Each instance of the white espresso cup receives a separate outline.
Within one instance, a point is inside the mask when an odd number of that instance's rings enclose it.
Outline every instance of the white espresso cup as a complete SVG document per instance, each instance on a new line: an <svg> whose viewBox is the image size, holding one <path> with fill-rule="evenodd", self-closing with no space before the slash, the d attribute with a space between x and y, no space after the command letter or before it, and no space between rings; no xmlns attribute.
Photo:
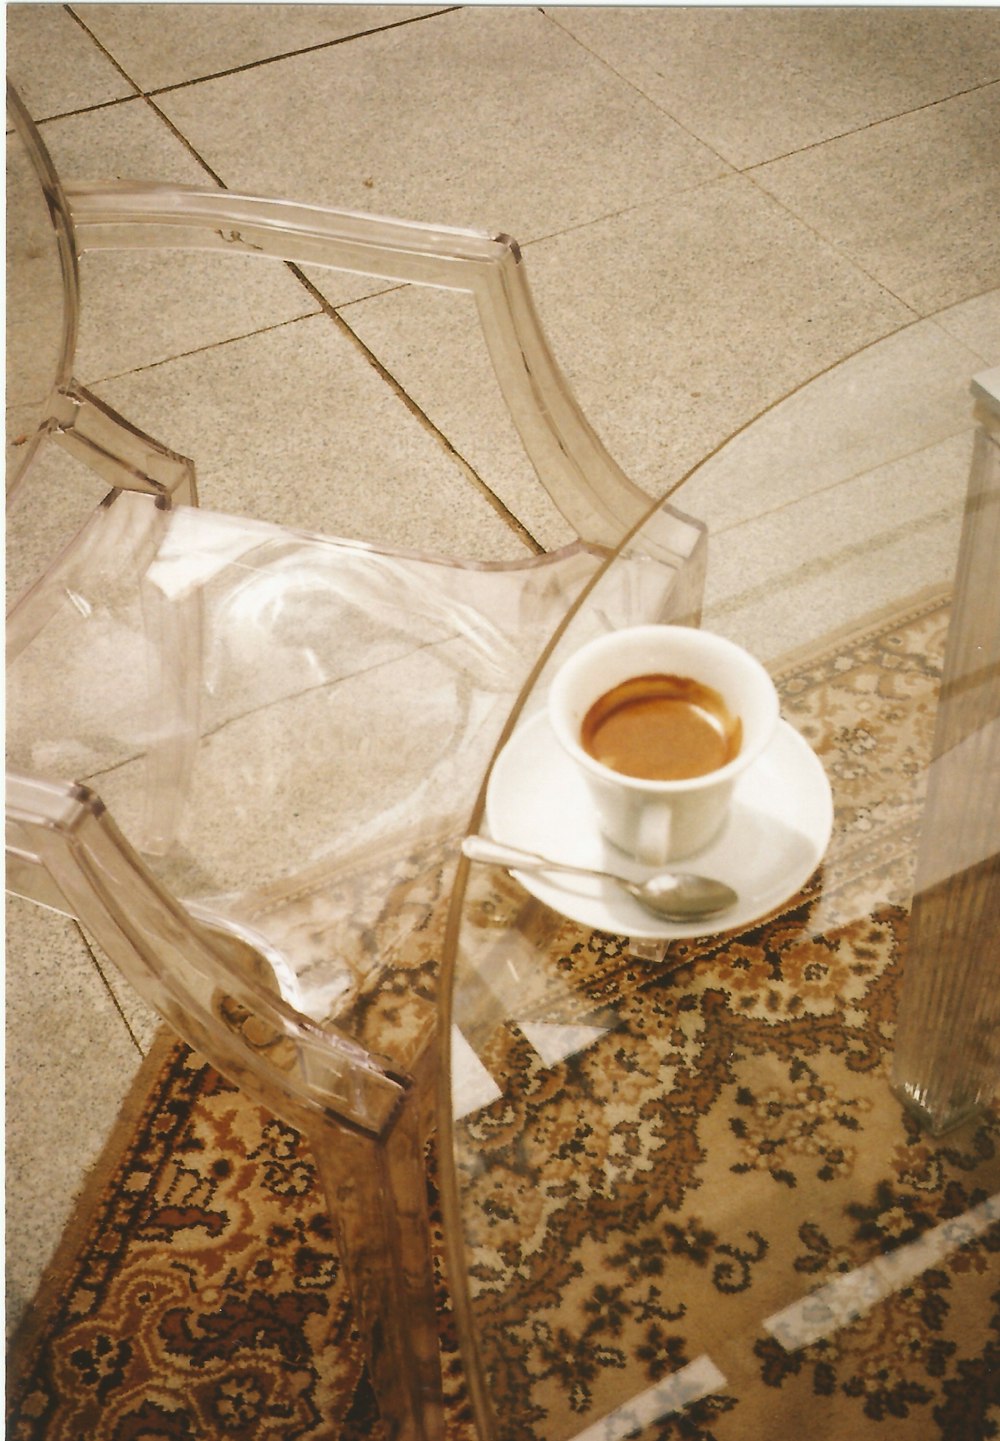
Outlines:
<svg viewBox="0 0 1000 1441"><path fill-rule="evenodd" d="M774 685L765 668L744 649L716 634L687 626L649 625L612 632L586 644L560 667L549 693L549 718L556 737L586 779L602 834L624 852L648 864L659 865L695 854L713 840L726 822L737 778L759 757L773 737L779 719L779 704ZM662 675L688 679L718 694L729 717L739 723L732 758L704 773L680 779L644 779L610 767L590 754L583 744L582 729L592 705L616 687L635 678Z"/></svg>

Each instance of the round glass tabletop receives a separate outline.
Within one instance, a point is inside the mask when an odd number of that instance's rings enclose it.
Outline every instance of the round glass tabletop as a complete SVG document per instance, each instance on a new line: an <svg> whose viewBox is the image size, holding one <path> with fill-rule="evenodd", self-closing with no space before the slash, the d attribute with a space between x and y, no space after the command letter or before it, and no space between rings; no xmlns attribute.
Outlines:
<svg viewBox="0 0 1000 1441"><path fill-rule="evenodd" d="M672 500L707 524L709 567L701 623L747 646L772 672L792 744L774 754L728 836L727 879L746 892L784 847L820 845L803 872L782 859L787 884L723 928L630 927L628 910L553 873L529 887L500 867L466 862L455 900L445 975L452 1119L441 1168L456 1304L481 1435L511 1441L700 1438L983 1436L995 1356L1000 1122L990 1100L1000 1068L997 1051L1000 643L996 582L1000 409L985 407L971 472L967 358L919 325L854 357L773 408L690 476ZM605 569L569 619L520 700L481 795L473 829L562 858L617 862L546 738L545 695L559 662L595 633L655 619L655 512ZM804 754L821 767L833 802L833 835L821 835Z"/></svg>

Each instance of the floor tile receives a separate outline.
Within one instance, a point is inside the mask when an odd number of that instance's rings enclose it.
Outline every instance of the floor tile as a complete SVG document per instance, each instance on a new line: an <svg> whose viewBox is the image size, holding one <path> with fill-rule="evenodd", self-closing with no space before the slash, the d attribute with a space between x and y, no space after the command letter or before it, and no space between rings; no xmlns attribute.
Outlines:
<svg viewBox="0 0 1000 1441"><path fill-rule="evenodd" d="M80 267L83 301L76 373L81 383L89 384L270 328L318 312L318 303L280 262L268 263L245 257L140 252L102 252L84 256Z"/></svg>
<svg viewBox="0 0 1000 1441"><path fill-rule="evenodd" d="M81 258L81 328L75 373L82 382L89 383L319 310L320 302L279 262L241 256L141 250L90 253ZM53 121L41 127L42 137L64 182L124 179L186 184L216 190L216 186L155 112L138 102ZM380 286L369 279L324 272L324 295L334 305L371 293Z"/></svg>
<svg viewBox="0 0 1000 1441"><path fill-rule="evenodd" d="M498 388L471 298L406 288L343 309L344 319L448 438L449 442L484 482L517 517L538 544L549 550L574 540L574 532L555 509L528 460Z"/></svg>
<svg viewBox="0 0 1000 1441"><path fill-rule="evenodd" d="M536 290L556 354L562 356L583 403L614 452L643 487L656 494L775 400L832 364L908 322L913 316L901 303L741 177L732 178L530 248ZM569 288L566 278L584 275L587 283Z"/></svg>
<svg viewBox="0 0 1000 1441"><path fill-rule="evenodd" d="M856 623L890 605L909 590L947 584L952 580L971 456L971 432L967 431L734 528L714 548L711 540L704 623L738 640L766 662L778 661L785 652L818 642L837 628Z"/></svg>
<svg viewBox="0 0 1000 1441"><path fill-rule="evenodd" d="M995 287L1000 281L1000 174L996 161L996 138L1000 125L1000 87L998 83L755 169L754 180L860 267L921 314L927 314Z"/></svg>
<svg viewBox="0 0 1000 1441"><path fill-rule="evenodd" d="M735 177L526 247L525 260L543 326L556 355L590 420L634 482L651 494L661 494L739 426L800 382L910 319L912 314L744 179ZM534 482L487 390L486 365L474 370L465 357L474 354L473 322L461 320L457 304L435 315L429 302L396 291L348 308L344 316L500 496L548 544L558 538L530 508ZM420 341L402 344L404 314Z"/></svg>
<svg viewBox="0 0 1000 1441"><path fill-rule="evenodd" d="M108 484L53 444L46 444L37 455L16 499L6 513L5 549L8 608L48 566L70 541L108 492Z"/></svg>
<svg viewBox="0 0 1000 1441"><path fill-rule="evenodd" d="M457 555L468 553L486 559L525 554L525 547L430 432L326 316L317 316L177 359L97 386L98 394L143 429L196 460L202 505L320 532Z"/></svg>
<svg viewBox="0 0 1000 1441"><path fill-rule="evenodd" d="M147 179L205 186L214 184L208 171L172 131L169 125L145 99L133 98L114 105L83 113L54 119L39 125L40 134L58 172L65 179L98 181L125 179Z"/></svg>
<svg viewBox="0 0 1000 1441"><path fill-rule="evenodd" d="M171 92L159 98L165 112L229 186L432 222L504 229L522 240L581 223L718 175L729 167L541 14L524 7L475 7L454 11L272 65Z"/></svg>
<svg viewBox="0 0 1000 1441"><path fill-rule="evenodd" d="M135 4L77 4L73 10L136 84L145 91L192 80L333 42L435 13L435 7L371 4Z"/></svg>
<svg viewBox="0 0 1000 1441"><path fill-rule="evenodd" d="M971 461L973 420L969 383L979 357L931 321L924 321L874 344L787 398L705 463L676 494L675 501L709 526L709 567L704 623L733 635L766 660L776 660L792 634L804 646L907 593L951 581Z"/></svg>
<svg viewBox="0 0 1000 1441"><path fill-rule="evenodd" d="M7 74L35 120L133 95L135 89L100 50L64 5L15 3L5 8Z"/></svg>
<svg viewBox="0 0 1000 1441"><path fill-rule="evenodd" d="M777 510L957 436L967 435L972 425L971 378L981 366L976 352L941 329L937 320L918 322L868 347L798 391L761 418L690 477L677 496L719 535L743 522Z"/></svg>
<svg viewBox="0 0 1000 1441"><path fill-rule="evenodd" d="M31 1298L40 1271L62 1233L86 1169L97 1159L117 1116L119 1106L141 1058L75 926L66 919L13 898L7 908L7 947L18 963L8 965L6 975L6 1185L8 1326L13 1324Z"/></svg>
<svg viewBox="0 0 1000 1441"><path fill-rule="evenodd" d="M980 357L985 368L1000 364L1000 287L937 313L934 317L935 323L966 345Z"/></svg>
<svg viewBox="0 0 1000 1441"><path fill-rule="evenodd" d="M733 165L742 168L800 150L996 79L1000 64L1000 22L990 7L729 7L566 7L547 10L549 16Z"/></svg>

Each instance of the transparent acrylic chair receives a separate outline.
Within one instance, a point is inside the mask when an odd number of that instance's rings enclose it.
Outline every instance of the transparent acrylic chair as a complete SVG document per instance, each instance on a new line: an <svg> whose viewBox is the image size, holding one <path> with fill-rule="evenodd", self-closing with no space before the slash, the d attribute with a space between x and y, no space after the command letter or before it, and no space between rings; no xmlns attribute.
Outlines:
<svg viewBox="0 0 1000 1441"><path fill-rule="evenodd" d="M443 915L464 823L512 703L568 606L651 503L619 470L583 417L553 361L533 311L521 255L513 240L221 192L147 184L60 185L37 135L30 136L70 258L91 248L170 247L252 254L468 293L477 308L501 390L538 475L580 539L561 551L509 565L468 564L308 534L193 507L193 474L179 456L169 481L151 479L138 458L174 456L109 412L102 437L67 442L115 486L76 536L14 604L8 617L8 886L17 893L75 917L161 1017L221 1072L308 1137L327 1196L387 1436L425 1441L442 1436L441 1386L427 1210L424 1144L434 1124L436 981ZM695 618L704 571L703 529L665 506L658 530L629 573L629 609L645 619ZM71 343L39 433L66 445L60 404L73 388ZM76 291L64 292L73 334Z"/></svg>

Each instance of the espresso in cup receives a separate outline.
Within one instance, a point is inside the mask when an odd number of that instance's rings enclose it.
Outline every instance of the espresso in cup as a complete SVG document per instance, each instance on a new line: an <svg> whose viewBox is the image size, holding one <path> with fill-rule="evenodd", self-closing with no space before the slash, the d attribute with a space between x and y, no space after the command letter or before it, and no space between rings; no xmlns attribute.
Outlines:
<svg viewBox="0 0 1000 1441"><path fill-rule="evenodd" d="M588 642L566 660L552 680L548 710L554 734L584 780L594 807L595 821L606 838L624 852L648 864L659 865L698 853L713 841L727 820L736 782L769 745L779 720L778 698L772 681L761 663L727 638L692 627L655 624L608 633Z"/></svg>
<svg viewBox="0 0 1000 1441"><path fill-rule="evenodd" d="M671 674L648 674L631 677L602 694L589 708L581 726L581 745L590 756L613 771L645 780L674 781L705 775L730 763L739 753L743 731L740 719L732 715L719 691L690 677Z"/></svg>

